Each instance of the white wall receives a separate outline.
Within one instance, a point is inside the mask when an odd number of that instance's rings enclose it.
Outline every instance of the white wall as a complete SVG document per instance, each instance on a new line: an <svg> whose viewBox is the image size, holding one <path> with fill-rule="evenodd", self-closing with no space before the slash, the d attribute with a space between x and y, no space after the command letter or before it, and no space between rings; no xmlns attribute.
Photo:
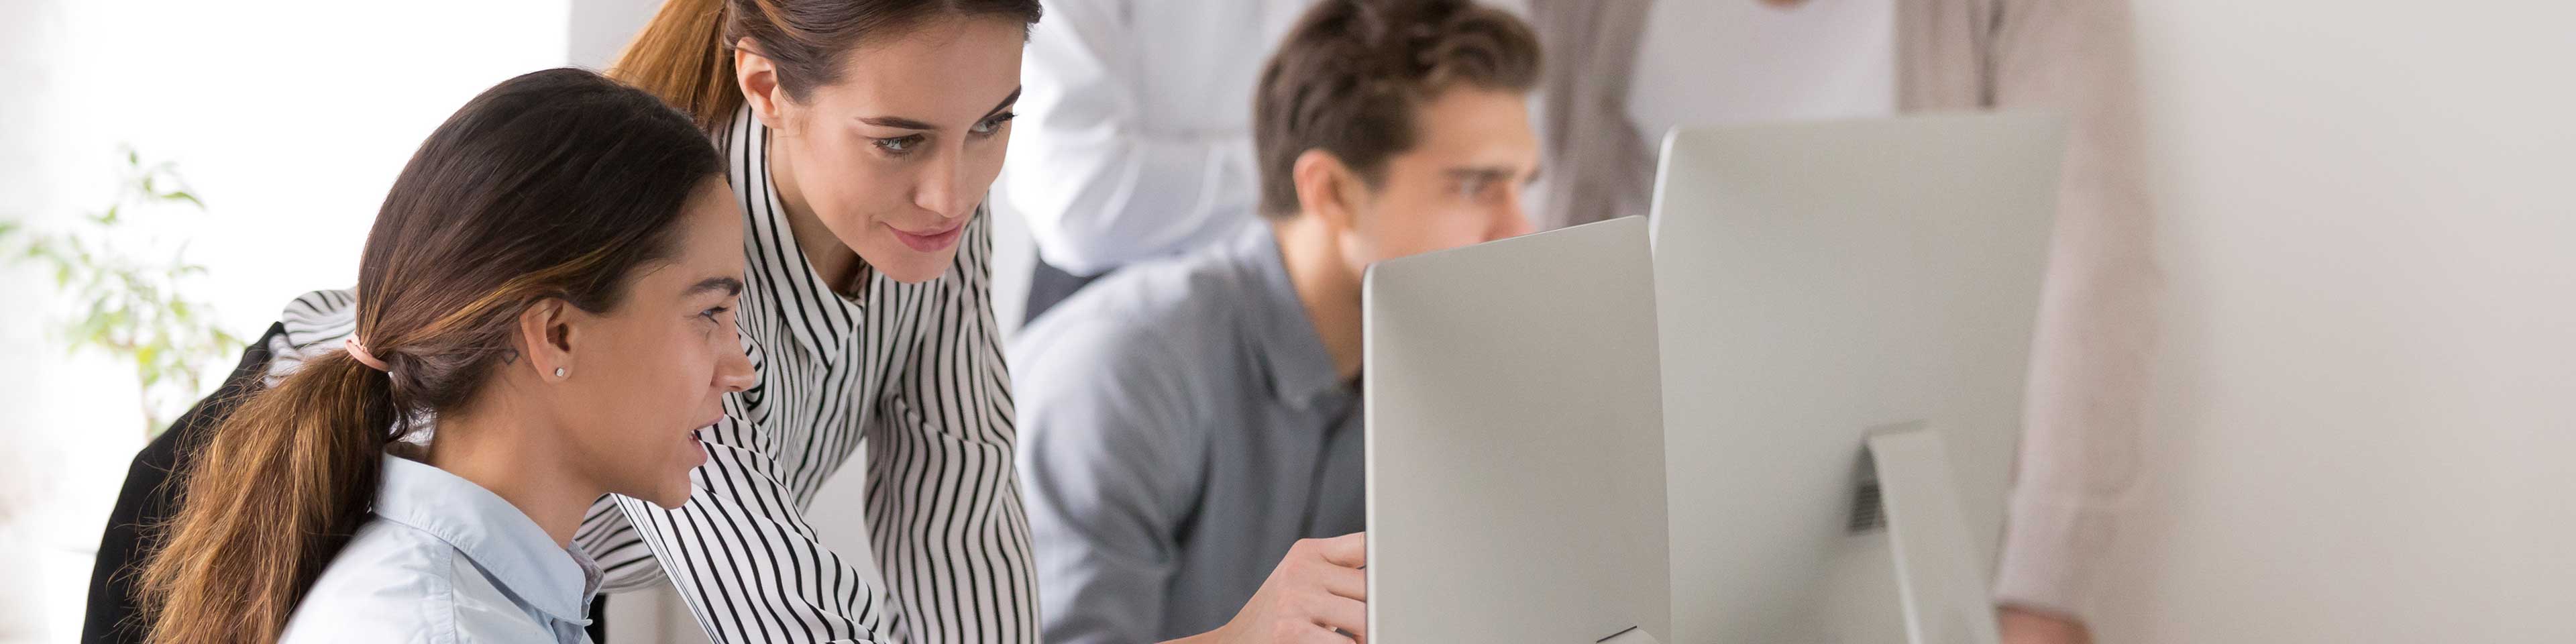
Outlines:
<svg viewBox="0 0 2576 644"><path fill-rule="evenodd" d="M661 0L571 0L566 44L569 64L595 69L605 70L628 43L650 20L661 4Z"/></svg>
<svg viewBox="0 0 2576 644"><path fill-rule="evenodd" d="M2133 501L2103 635L2112 642L2576 642L2576 394L2576 136L2575 9L2561 2L2501 2L2137 0L2153 192L2164 216L2161 253L2169 278L2146 486Z"/></svg>

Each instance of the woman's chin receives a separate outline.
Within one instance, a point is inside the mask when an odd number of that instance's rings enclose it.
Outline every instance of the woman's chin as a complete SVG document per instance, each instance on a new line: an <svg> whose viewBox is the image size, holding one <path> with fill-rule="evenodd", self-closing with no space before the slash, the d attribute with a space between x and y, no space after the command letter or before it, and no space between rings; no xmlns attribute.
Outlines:
<svg viewBox="0 0 2576 644"><path fill-rule="evenodd" d="M684 506L691 495L691 489L685 486L680 490L674 493L659 495L663 498L646 499L647 501L665 510L676 510Z"/></svg>
<svg viewBox="0 0 2576 644"><path fill-rule="evenodd" d="M665 486L650 497L640 497L638 498L666 510L675 510L683 506L692 495L694 488L684 475L676 484Z"/></svg>
<svg viewBox="0 0 2576 644"><path fill-rule="evenodd" d="M684 478L678 481L646 486L636 486L643 489L611 490L615 494L645 502L664 509L677 509L686 503L694 492L694 487Z"/></svg>
<svg viewBox="0 0 2576 644"><path fill-rule="evenodd" d="M953 258L952 254L946 257L929 258L909 257L904 261L889 265L874 265L876 271L897 282L907 284L916 284L931 281L944 276Z"/></svg>

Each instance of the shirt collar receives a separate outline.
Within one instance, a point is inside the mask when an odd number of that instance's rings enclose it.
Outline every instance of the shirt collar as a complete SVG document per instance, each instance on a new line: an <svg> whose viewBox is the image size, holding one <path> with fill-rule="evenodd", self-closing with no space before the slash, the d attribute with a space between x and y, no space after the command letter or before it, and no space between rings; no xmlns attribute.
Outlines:
<svg viewBox="0 0 2576 644"><path fill-rule="evenodd" d="M506 500L472 482L431 465L387 454L383 456L381 484L372 511L377 517L425 532L455 548L521 601L558 620L587 626L586 607L599 588L601 576L594 562L559 545L528 516Z"/></svg>
<svg viewBox="0 0 2576 644"><path fill-rule="evenodd" d="M1259 348L1274 395L1282 401L1300 407L1313 403L1324 393L1341 391L1344 384L1292 283L1271 227L1265 222L1255 222L1224 245L1222 252L1246 280L1257 313L1254 320Z"/></svg>

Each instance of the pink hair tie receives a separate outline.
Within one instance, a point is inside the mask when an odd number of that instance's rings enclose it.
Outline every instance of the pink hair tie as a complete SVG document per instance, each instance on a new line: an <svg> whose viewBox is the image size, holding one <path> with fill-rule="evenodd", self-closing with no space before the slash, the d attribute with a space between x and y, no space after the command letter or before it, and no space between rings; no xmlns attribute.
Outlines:
<svg viewBox="0 0 2576 644"><path fill-rule="evenodd" d="M387 365L369 352L363 343L354 337L344 339L344 346L347 353L358 362L375 370L389 372Z"/></svg>

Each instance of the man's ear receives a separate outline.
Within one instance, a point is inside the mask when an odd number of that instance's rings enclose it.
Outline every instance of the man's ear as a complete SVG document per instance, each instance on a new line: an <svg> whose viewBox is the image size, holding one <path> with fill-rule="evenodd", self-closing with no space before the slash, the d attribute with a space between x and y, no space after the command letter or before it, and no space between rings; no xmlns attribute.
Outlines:
<svg viewBox="0 0 2576 644"><path fill-rule="evenodd" d="M758 42L745 37L736 43L734 60L735 76L746 101L763 124L773 129L782 126L779 110L783 107L784 97L780 87L774 61L759 53Z"/></svg>
<svg viewBox="0 0 2576 644"><path fill-rule="evenodd" d="M560 380L555 375L560 368L568 376L573 369L573 346L581 339L576 337L574 321L580 312L563 299L547 298L527 307L518 317L514 342L520 349L526 368L532 369L541 380Z"/></svg>
<svg viewBox="0 0 2576 644"><path fill-rule="evenodd" d="M1297 193L1301 216L1315 217L1335 231L1352 230L1362 200L1367 194L1366 187L1356 173L1331 153L1318 149L1309 149L1298 156L1292 165L1291 177Z"/></svg>

